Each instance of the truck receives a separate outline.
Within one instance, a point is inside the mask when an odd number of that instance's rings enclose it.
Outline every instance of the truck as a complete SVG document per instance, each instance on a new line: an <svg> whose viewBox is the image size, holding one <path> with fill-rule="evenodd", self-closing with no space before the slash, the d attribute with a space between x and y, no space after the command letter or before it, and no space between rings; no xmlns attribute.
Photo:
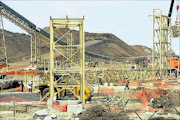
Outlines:
<svg viewBox="0 0 180 120"><path fill-rule="evenodd" d="M93 61L89 59L86 63L85 61L85 66L94 67L96 67L98 64L98 62L93 62Z"/></svg>

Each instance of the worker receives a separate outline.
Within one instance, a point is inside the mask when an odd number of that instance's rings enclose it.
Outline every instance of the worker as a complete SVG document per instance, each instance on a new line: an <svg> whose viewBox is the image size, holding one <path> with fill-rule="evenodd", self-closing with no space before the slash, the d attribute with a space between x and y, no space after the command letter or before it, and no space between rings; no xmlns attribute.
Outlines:
<svg viewBox="0 0 180 120"><path fill-rule="evenodd" d="M22 79L21 82L21 92L23 92L24 85Z"/></svg>
<svg viewBox="0 0 180 120"><path fill-rule="evenodd" d="M99 78L99 85L102 85L102 80L103 79Z"/></svg>
<svg viewBox="0 0 180 120"><path fill-rule="evenodd" d="M33 92L32 91L33 82L31 80L29 84L28 83L29 87L29 92Z"/></svg>
<svg viewBox="0 0 180 120"><path fill-rule="evenodd" d="M177 69L175 69L175 78L177 78Z"/></svg>
<svg viewBox="0 0 180 120"><path fill-rule="evenodd" d="M129 85L128 87L129 83L129 82L126 76L125 82L126 84L125 89L125 91L127 87L129 90Z"/></svg>

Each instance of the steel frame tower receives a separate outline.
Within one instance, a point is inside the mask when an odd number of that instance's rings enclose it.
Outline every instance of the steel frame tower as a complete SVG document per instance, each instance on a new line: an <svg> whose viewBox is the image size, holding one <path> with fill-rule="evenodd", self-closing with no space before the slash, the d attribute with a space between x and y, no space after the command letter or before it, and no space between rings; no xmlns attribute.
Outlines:
<svg viewBox="0 0 180 120"><path fill-rule="evenodd" d="M0 36L1 36L0 41L0 49L1 53L0 56L1 60L5 61L5 62L7 66L7 71L8 69L8 61L6 47L5 36L4 29L3 20L3 16L1 12L0 13L0 27L1 31Z"/></svg>
<svg viewBox="0 0 180 120"><path fill-rule="evenodd" d="M67 89L72 92L74 96L75 96L81 100L83 105L85 102L85 65L85 49L84 36L85 38L84 29L84 17L82 18L72 19L67 17L63 19L57 18L50 18L50 99L51 101L56 93L54 93L54 87L62 87L61 92L63 89ZM58 44L58 40L59 40L66 37L69 42L69 38L71 39L71 36L71 35L67 33L70 33L73 28L78 28L79 30L79 42L78 44L68 43L66 45L62 45ZM69 78L71 78L77 82L74 84L71 82L67 82L64 84L57 84L54 80L54 75L57 74L64 75L69 75ZM54 41L54 28L71 28L70 30L63 35L56 41ZM54 68L54 59L55 53L59 54L60 56L64 58L63 61L61 61L61 66L56 67L58 68ZM73 88L80 86L80 97L73 92ZM68 63L72 66L67 66L67 64ZM64 67L60 67L65 65L65 69ZM70 37L67 37L66 35L70 36Z"/></svg>
<svg viewBox="0 0 180 120"><path fill-rule="evenodd" d="M158 75L162 77L168 75L168 70L171 70L170 66L168 63L168 58L170 61L170 65L171 63L171 33L172 35L171 26L171 18L166 16L163 16L162 14L162 10L160 9L153 9L153 30L152 39L153 43L152 58L153 67L154 75ZM169 27L168 24L168 20L169 22Z"/></svg>

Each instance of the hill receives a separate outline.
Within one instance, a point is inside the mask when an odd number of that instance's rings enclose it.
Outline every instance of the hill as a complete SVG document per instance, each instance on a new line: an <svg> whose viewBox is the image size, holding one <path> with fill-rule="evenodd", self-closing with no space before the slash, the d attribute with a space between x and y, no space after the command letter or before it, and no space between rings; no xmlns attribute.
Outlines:
<svg viewBox="0 0 180 120"><path fill-rule="evenodd" d="M129 45L116 36L110 33L93 33L85 32L85 45L86 45L85 49L92 52L99 54L117 58L120 57L125 57L142 56L151 55L151 49L145 46L136 45L132 46ZM31 44L30 39L31 39L29 35L17 33L9 32L10 31L5 31L5 35L7 51L8 59L11 60L15 59L17 60L25 58L30 58L31 48L30 49ZM62 36L62 34L63 34L70 30L68 29L55 29L55 36L59 36L58 37ZM72 30L71 33L73 33L75 43L78 43L79 35L77 30ZM49 48L49 44L48 43L44 43L42 47L42 53L47 53ZM46 27L45 29L48 33L49 31L49 27ZM1 40L1 36L0 38Z"/></svg>
<svg viewBox="0 0 180 120"><path fill-rule="evenodd" d="M145 46L137 45L131 46L126 43L122 40L116 36L110 33L93 33L85 32L85 43L86 47L85 49L92 52L99 54L117 58L120 57L127 57L142 56L151 55L151 49ZM54 29L55 36L61 37L62 35L63 34L70 30L68 29ZM77 43L79 38L79 34L78 31L74 30L72 30L71 33L73 33L75 40L76 44ZM45 29L48 33L49 31L49 27L46 27Z"/></svg>

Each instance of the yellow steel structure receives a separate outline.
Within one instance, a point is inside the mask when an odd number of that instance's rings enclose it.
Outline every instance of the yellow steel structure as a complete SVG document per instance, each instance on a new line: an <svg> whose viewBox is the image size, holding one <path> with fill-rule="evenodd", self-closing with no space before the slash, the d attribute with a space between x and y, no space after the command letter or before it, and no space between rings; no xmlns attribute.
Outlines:
<svg viewBox="0 0 180 120"><path fill-rule="evenodd" d="M4 29L3 20L3 16L0 12L0 27L1 31L0 36L1 37L0 40L0 49L1 53L0 56L1 58L0 59L4 61L5 62L7 66L7 71L8 69L8 63L7 54L6 47L5 36Z"/></svg>
<svg viewBox="0 0 180 120"><path fill-rule="evenodd" d="M68 33L67 36L67 42L69 46L68 48L67 46L67 58L71 59L70 60L70 61L74 61L73 50L72 44L73 45L74 45L74 41L73 34L72 33ZM72 63L67 61L68 62L67 65L72 66ZM69 47L70 50L68 50Z"/></svg>
<svg viewBox="0 0 180 120"><path fill-rule="evenodd" d="M32 33L31 36L31 61L32 65L35 64L38 66L42 65L41 64L41 40L42 36L39 34L40 33L36 31Z"/></svg>
<svg viewBox="0 0 180 120"><path fill-rule="evenodd" d="M152 39L153 43L152 58L153 67L154 75L164 76L168 75L168 70L171 70L170 66L168 64L168 59L172 58L171 57L171 33L172 35L171 26L171 18L166 16L162 15L162 10L160 9L153 9L153 30ZM170 21L169 26L168 25L168 20Z"/></svg>
<svg viewBox="0 0 180 120"><path fill-rule="evenodd" d="M84 29L84 17L75 19L69 18L67 17L63 19L55 18L50 18L50 99L52 100L55 94L57 94L58 93L54 93L54 88L57 87L62 87L62 88L59 92L63 91L63 89L67 89L83 102L81 103L84 104L85 102L85 51L84 36L85 38ZM55 28L68 28L68 32L67 32L60 37L57 41L54 41L54 32ZM55 74L62 75L69 75L65 84L58 84L58 83L54 81L54 76ZM73 28L78 28L79 30L79 40L77 44L74 44L72 36L70 32L71 32ZM61 65L54 67L54 64L55 54L61 56ZM66 45L62 45L58 44L58 40L61 40L59 39L64 39L68 40ZM75 83L69 82L70 78L76 81ZM75 86L78 90L80 87L80 89L79 93L75 92ZM80 92L80 96L79 98L79 94Z"/></svg>

